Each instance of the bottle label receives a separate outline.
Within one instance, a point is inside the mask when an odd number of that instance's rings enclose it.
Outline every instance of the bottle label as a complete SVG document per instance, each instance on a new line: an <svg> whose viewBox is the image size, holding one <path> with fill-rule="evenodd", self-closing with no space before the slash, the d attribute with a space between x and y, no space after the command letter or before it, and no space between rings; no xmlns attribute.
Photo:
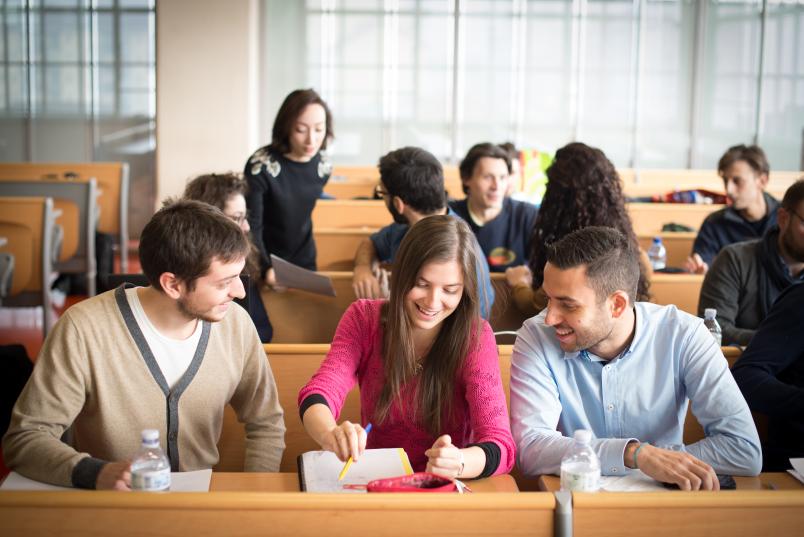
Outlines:
<svg viewBox="0 0 804 537"><path fill-rule="evenodd" d="M164 491L169 490L171 482L171 473L169 467L162 470L148 471L142 471L132 472L131 481L131 487L133 490L148 491Z"/></svg>
<svg viewBox="0 0 804 537"><path fill-rule="evenodd" d="M599 488L599 481L600 475L599 471L589 471L581 472L573 471L561 468L561 490L566 491L589 492L596 492Z"/></svg>

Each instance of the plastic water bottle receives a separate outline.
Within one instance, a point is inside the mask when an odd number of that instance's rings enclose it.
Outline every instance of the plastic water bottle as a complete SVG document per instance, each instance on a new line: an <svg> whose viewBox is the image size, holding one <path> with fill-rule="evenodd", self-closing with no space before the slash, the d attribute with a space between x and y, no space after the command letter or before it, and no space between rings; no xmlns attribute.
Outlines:
<svg viewBox="0 0 804 537"><path fill-rule="evenodd" d="M171 470L169 462L160 446L159 431L152 429L142 430L142 444L139 452L131 464L131 489L142 491L164 491L169 490L171 482Z"/></svg>
<svg viewBox="0 0 804 537"><path fill-rule="evenodd" d="M598 492L601 473L599 459L590 444L592 435L590 430L576 430L574 434L574 444L562 459L560 469L561 491Z"/></svg>
<svg viewBox="0 0 804 537"><path fill-rule="evenodd" d="M654 271L661 270L666 267L667 257L666 250L660 237L654 237L653 242L647 253L651 264Z"/></svg>
<svg viewBox="0 0 804 537"><path fill-rule="evenodd" d="M718 345L721 346L722 344L722 333L721 328L716 318L717 310L714 308L706 308L704 314L704 324L715 339Z"/></svg>

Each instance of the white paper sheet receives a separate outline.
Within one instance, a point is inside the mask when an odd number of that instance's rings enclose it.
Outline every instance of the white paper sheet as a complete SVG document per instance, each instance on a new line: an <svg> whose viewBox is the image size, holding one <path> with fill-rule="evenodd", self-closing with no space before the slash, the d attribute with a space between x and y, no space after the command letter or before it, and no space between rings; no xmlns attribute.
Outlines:
<svg viewBox="0 0 804 537"><path fill-rule="evenodd" d="M212 473L211 469L186 472L175 472L171 473L171 492L208 492ZM63 487L40 482L25 477L15 472L11 472L7 477L0 487L0 490L9 491L13 490L24 491L82 491L85 489L78 489L70 487Z"/></svg>
<svg viewBox="0 0 804 537"><path fill-rule="evenodd" d="M276 284L279 286L298 289L328 296L336 296L336 294L330 277L302 268L272 254L271 255L271 260L275 272Z"/></svg>
<svg viewBox="0 0 804 537"><path fill-rule="evenodd" d="M621 476L601 476L600 486L601 490L612 492L634 492L657 491L669 491L661 483L648 476L639 470L635 470Z"/></svg>
<svg viewBox="0 0 804 537"><path fill-rule="evenodd" d="M371 480L408 475L412 473L407 455L401 448L391 448L389 449L370 449L365 451L358 461L353 463L342 481L338 481L338 476L345 465L332 452L324 451L307 452L302 455L302 463L306 492L315 492L364 493L366 490L358 490L344 489L344 485L350 484L365 485Z"/></svg>
<svg viewBox="0 0 804 537"><path fill-rule="evenodd" d="M787 471L792 475L797 478L800 482L804 483L804 458L791 458L790 461L794 469Z"/></svg>

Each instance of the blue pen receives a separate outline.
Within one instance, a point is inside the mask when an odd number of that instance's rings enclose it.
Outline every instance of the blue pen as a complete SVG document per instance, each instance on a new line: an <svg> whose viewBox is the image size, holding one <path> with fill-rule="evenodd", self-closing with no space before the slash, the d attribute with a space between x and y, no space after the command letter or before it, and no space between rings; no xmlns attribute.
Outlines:
<svg viewBox="0 0 804 537"><path fill-rule="evenodd" d="M338 477L338 482L344 479L346 473L353 462L352 456L350 456L343 468ZM372 423L368 423L365 429L366 434L368 435L372 428Z"/></svg>

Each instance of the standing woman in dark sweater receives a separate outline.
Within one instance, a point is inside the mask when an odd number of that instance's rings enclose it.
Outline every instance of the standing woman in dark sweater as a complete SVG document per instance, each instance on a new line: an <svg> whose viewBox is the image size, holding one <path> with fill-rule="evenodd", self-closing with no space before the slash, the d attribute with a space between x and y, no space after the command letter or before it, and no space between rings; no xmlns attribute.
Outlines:
<svg viewBox="0 0 804 537"><path fill-rule="evenodd" d="M273 126L271 143L257 150L247 161L244 174L250 188L246 200L249 213L248 217L254 242L260 253L260 270L266 284L274 286L275 278L269 255L274 254L290 262L311 270L316 270L316 247L313 239L311 214L316 202L330 176L332 167L324 153L328 141L333 138L332 116L326 104L313 89L292 91L285 99L278 112Z"/></svg>

